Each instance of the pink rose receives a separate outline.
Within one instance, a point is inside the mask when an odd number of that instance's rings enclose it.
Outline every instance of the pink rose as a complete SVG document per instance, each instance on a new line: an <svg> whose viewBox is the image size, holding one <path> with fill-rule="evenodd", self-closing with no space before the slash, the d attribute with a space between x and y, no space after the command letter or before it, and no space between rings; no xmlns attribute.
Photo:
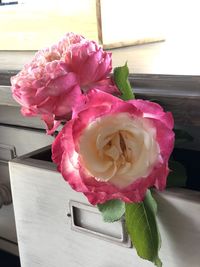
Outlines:
<svg viewBox="0 0 200 267"><path fill-rule="evenodd" d="M111 70L111 54L105 52L94 42L90 42L81 36L69 32L61 41L51 47L38 52L30 63L25 65L23 69L15 76L11 78L13 98L22 106L22 114L26 116L33 116L40 115L47 125L50 134L52 133L61 121L65 121L70 118L72 109L83 92L97 84L103 91L105 82L111 86L107 87L110 92L117 90L108 76Z"/></svg>
<svg viewBox="0 0 200 267"><path fill-rule="evenodd" d="M52 130L58 125L60 120L65 120L70 113L76 99L82 94L78 82L78 78L76 74L69 70L64 61L66 50L71 46L77 43L83 43L86 41L82 36L69 33L56 45L40 51L36 53L33 59L30 63L25 65L23 69L15 76L11 78L13 98L22 106L22 114L26 116L35 116L40 114L43 120L46 122L48 129Z"/></svg>
<svg viewBox="0 0 200 267"><path fill-rule="evenodd" d="M168 166L168 160L173 148L174 141L173 124L173 118L170 112L165 113L159 105L148 101L140 100L131 100L127 102L121 100L109 94L96 90L91 90L74 109L73 117L64 127L55 140L52 147L52 159L58 165L58 169L74 190L79 192L83 192L91 204L103 203L111 199L120 199L126 202L138 202L143 200L147 189L153 186L161 190L165 188L167 175L169 171Z"/></svg>

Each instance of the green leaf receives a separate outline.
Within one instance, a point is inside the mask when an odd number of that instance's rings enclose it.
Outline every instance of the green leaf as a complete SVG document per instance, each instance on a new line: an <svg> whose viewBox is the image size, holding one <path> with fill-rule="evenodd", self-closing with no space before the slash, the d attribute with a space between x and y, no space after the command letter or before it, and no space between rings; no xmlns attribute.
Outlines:
<svg viewBox="0 0 200 267"><path fill-rule="evenodd" d="M187 176L185 167L179 162L172 160L170 160L169 163L169 167L171 171L168 176L167 181L167 187L184 187L186 186Z"/></svg>
<svg viewBox="0 0 200 267"><path fill-rule="evenodd" d="M137 203L126 203L125 206L126 207L125 216L126 226L132 242L139 256L144 259L148 260L154 263L157 267L161 267L162 263L158 256L158 252L160 248L160 236L156 220L156 206L155 201L151 194L150 190L148 190L145 198L143 202Z"/></svg>
<svg viewBox="0 0 200 267"><path fill-rule="evenodd" d="M124 100L128 100L135 99L135 97L131 87L130 83L128 79L129 74L129 70L127 64L127 62L125 65L120 67L116 67L114 70L114 79L115 83L121 92L122 94L121 98Z"/></svg>
<svg viewBox="0 0 200 267"><path fill-rule="evenodd" d="M102 204L98 204L97 206L100 212L102 213L103 219L106 222L112 222L117 221L124 215L125 211L125 203L117 199L116 200L112 200L108 201L107 202Z"/></svg>
<svg viewBox="0 0 200 267"><path fill-rule="evenodd" d="M174 129L175 135L175 145L177 145L187 142L192 142L194 138L187 132L185 130L179 129Z"/></svg>

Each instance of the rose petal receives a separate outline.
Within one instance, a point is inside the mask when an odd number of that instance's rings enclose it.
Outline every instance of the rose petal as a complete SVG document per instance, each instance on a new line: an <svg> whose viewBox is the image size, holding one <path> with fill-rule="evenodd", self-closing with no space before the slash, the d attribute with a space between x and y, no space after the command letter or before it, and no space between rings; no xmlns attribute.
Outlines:
<svg viewBox="0 0 200 267"><path fill-rule="evenodd" d="M55 79L51 80L45 89L45 94L47 94L50 96L58 96L63 95L63 94L68 92L71 89L77 85L78 85L78 78L76 74L71 72L69 72L69 73L63 76L61 76Z"/></svg>

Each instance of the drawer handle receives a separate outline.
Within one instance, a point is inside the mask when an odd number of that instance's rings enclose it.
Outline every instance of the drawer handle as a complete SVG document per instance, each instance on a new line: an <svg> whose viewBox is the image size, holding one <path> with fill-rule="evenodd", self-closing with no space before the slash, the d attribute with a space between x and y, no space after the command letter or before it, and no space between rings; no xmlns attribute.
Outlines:
<svg viewBox="0 0 200 267"><path fill-rule="evenodd" d="M0 144L0 162L5 163L6 163L10 160L16 157L16 152L15 147L10 145Z"/></svg>
<svg viewBox="0 0 200 267"><path fill-rule="evenodd" d="M72 230L92 236L107 241L120 245L127 247L131 247L131 242L129 237L125 229L125 223L124 219L113 223L109 223L103 222L102 216L100 212L99 212L97 208L92 206L71 200L69 203L70 212L71 213L67 215L71 217L71 226Z"/></svg>

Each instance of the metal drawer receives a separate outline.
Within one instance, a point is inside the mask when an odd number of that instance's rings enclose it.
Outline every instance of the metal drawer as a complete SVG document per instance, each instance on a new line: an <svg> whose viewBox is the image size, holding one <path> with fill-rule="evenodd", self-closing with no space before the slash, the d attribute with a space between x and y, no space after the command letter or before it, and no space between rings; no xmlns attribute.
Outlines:
<svg viewBox="0 0 200 267"><path fill-rule="evenodd" d="M9 176L8 161L16 157L29 152L35 149L41 148L44 144L47 145L51 143L53 139L51 136L47 137L44 131L33 130L20 127L16 127L6 126L0 125L0 249L3 249L15 254L17 254L17 240L16 233L14 216L11 193L10 188L10 181ZM34 141L37 140L37 142ZM1 205L4 204L4 206Z"/></svg>
<svg viewBox="0 0 200 267"><path fill-rule="evenodd" d="M64 267L68 266L73 267L86 267L90 266L97 267L120 267L124 266L129 267L152 267L151 263L141 260L136 254L135 249L129 247L130 244L123 230L123 221L115 224L107 224L102 222L97 209L89 205L86 199L83 195L72 190L57 171L49 156L48 151L44 150L39 150L28 155L14 160L9 163L18 237L21 261L22 267L37 267L41 266L46 267ZM159 206L158 216L162 239L163 240L160 255L165 267L175 267L179 266L186 267L190 266L195 267L199 266L200 257L199 253L200 233L199 215L200 213L200 193L190 190L176 189L157 194Z"/></svg>

